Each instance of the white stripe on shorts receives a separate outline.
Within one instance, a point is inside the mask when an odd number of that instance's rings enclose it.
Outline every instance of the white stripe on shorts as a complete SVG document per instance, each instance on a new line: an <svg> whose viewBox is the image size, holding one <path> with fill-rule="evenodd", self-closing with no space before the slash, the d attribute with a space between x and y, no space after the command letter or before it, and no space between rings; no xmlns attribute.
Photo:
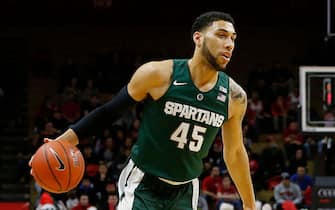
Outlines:
<svg viewBox="0 0 335 210"><path fill-rule="evenodd" d="M198 201L199 195L199 181L196 177L196 179L193 179L192 182L193 189L192 200L192 206L193 210L197 210Z"/></svg>
<svg viewBox="0 0 335 210"><path fill-rule="evenodd" d="M129 159L129 162L125 168L121 172L118 184L119 192L119 196L120 200L118 205L117 210L131 210L133 206L134 198L134 193L136 189L142 180L145 173L135 166L133 161Z"/></svg>
<svg viewBox="0 0 335 210"><path fill-rule="evenodd" d="M119 203L117 209L118 210L130 210L133 208L134 198L134 193L136 189L141 182L143 178L145 173L135 166L134 162L130 159L128 163L124 169L122 171L120 175L118 183L119 199ZM192 208L193 210L197 210L198 201L199 195L199 181L197 178L192 180Z"/></svg>

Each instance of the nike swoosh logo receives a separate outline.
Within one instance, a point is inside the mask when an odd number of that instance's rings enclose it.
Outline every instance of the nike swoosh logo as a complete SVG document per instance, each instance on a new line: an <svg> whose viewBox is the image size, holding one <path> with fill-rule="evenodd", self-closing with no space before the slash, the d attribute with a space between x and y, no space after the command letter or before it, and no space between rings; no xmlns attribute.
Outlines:
<svg viewBox="0 0 335 210"><path fill-rule="evenodd" d="M173 85L178 86L186 85L189 83L183 82L177 82L177 80L174 80Z"/></svg>
<svg viewBox="0 0 335 210"><path fill-rule="evenodd" d="M57 153L54 149L49 147L49 149L55 157L59 164L58 170L61 171L63 171L65 169L65 165L63 161L61 159Z"/></svg>

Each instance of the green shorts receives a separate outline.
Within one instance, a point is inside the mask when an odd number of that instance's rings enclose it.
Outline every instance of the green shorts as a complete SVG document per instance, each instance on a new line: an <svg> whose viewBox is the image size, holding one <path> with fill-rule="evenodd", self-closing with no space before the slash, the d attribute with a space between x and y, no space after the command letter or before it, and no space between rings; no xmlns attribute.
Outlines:
<svg viewBox="0 0 335 210"><path fill-rule="evenodd" d="M199 182L197 178L188 183L180 185L171 185L155 177L144 172L137 167L131 159L121 173L118 184L119 196L119 202L117 210L196 210L199 196Z"/></svg>

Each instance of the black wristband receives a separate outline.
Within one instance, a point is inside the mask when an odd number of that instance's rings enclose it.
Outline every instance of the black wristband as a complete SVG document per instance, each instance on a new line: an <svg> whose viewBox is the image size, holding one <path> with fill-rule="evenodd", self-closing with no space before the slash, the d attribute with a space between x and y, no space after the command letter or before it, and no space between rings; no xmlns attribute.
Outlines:
<svg viewBox="0 0 335 210"><path fill-rule="evenodd" d="M112 98L112 100L101 106L95 109L74 124L69 127L75 132L79 139L85 137L92 136L97 134L105 128L108 127L107 124L112 123L122 115L125 110L136 102L129 94L127 88L126 84L117 94L117 95Z"/></svg>

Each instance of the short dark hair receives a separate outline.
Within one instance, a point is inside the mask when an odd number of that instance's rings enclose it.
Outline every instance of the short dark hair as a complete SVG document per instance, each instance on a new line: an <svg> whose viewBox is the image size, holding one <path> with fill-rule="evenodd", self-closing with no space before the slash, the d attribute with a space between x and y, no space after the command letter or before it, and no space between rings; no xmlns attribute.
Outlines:
<svg viewBox="0 0 335 210"><path fill-rule="evenodd" d="M192 25L191 32L191 36L193 37L194 32L203 30L205 28L209 26L214 22L220 20L222 20L230 22L233 24L234 24L234 20L230 14L218 11L208 11L210 12L206 12L197 17Z"/></svg>

